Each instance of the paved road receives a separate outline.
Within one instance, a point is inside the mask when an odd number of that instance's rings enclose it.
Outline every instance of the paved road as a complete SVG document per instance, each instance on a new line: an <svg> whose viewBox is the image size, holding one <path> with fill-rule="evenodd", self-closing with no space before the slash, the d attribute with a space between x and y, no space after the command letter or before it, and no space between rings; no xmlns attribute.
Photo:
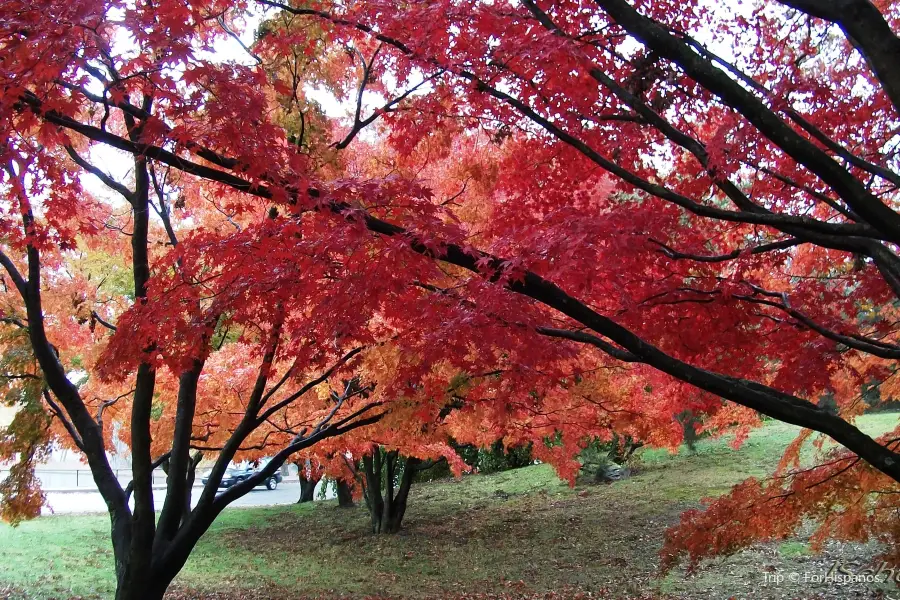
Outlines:
<svg viewBox="0 0 900 600"><path fill-rule="evenodd" d="M42 509L42 514L105 513L106 507L99 492L47 492L48 505ZM234 502L229 506L262 506L292 504L299 498L300 492L299 482L282 482L276 490L268 490L263 487L257 488ZM154 491L155 506L159 509L162 505L165 498L165 490L161 489ZM196 503L202 488L195 487L192 496L192 504Z"/></svg>

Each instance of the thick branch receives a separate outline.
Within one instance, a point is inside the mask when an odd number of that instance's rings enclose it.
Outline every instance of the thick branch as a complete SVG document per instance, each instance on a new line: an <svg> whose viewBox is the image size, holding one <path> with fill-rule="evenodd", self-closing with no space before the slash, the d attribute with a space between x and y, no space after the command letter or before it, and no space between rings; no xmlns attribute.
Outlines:
<svg viewBox="0 0 900 600"><path fill-rule="evenodd" d="M639 362L639 358L631 353L616 347L602 339L594 335L579 331L574 331L544 327L538 327L534 330L540 334L545 336L566 339L592 345L598 348L610 356L624 362Z"/></svg>
<svg viewBox="0 0 900 600"><path fill-rule="evenodd" d="M787 249L801 244L800 240L792 239L788 239L760 245L754 247L743 249L738 249L726 254L714 255L703 255L687 253L677 251L661 242L651 238L649 241L654 244L660 246L660 252L675 260L685 259L694 261L711 263L724 262L738 258L743 254L749 254L754 255L774 251Z"/></svg>
<svg viewBox="0 0 900 600"><path fill-rule="evenodd" d="M786 293L771 292L751 284L753 295L734 295L735 298L743 301L770 306L779 309L814 331L826 338L853 349L886 359L900 359L900 346L885 343L858 335L841 334L820 324L791 306ZM765 296L778 298L778 301L766 300L757 296Z"/></svg>
<svg viewBox="0 0 900 600"><path fill-rule="evenodd" d="M106 328L113 332L117 331L117 327L104 319L95 311L92 311L91 314L92 318L101 325Z"/></svg>
<svg viewBox="0 0 900 600"><path fill-rule="evenodd" d="M897 59L900 54L900 38L894 34L889 25L874 4L866 0L779 0L781 3L816 17L838 24L852 43L863 55L878 78L896 110L900 115L900 66Z"/></svg>
<svg viewBox="0 0 900 600"><path fill-rule="evenodd" d="M822 150L796 132L756 97L718 68L708 59L696 53L686 42L675 37L661 24L641 14L625 0L595 0L621 27L650 49L677 64L692 78L745 118L789 156L809 169L832 188L854 212L893 241L900 241L900 215L894 211L865 189L864 185Z"/></svg>
<svg viewBox="0 0 900 600"><path fill-rule="evenodd" d="M900 480L900 457L842 419L819 409L813 404L758 383L734 378L695 367L665 353L607 317L600 315L550 282L528 271L520 280L507 282L506 287L513 292L527 296L566 315L635 355L643 362L678 379L780 420L826 433L890 476ZM415 252L453 264L473 272L485 274L491 281L499 281L505 261L499 258L451 244L423 243L405 229L342 203L324 203L327 208L350 219L361 219L370 231L387 237L402 236L410 238L410 248ZM254 195L271 199L274 195L267 187L252 183L234 175L188 161L159 148L142 144L138 145L59 115L44 113L46 119L129 152L145 154L184 171L225 184ZM838 225L838 231L844 234L850 225ZM769 215L750 215L754 218L775 218ZM314 190L306 190L311 195L320 195Z"/></svg>
<svg viewBox="0 0 900 600"><path fill-rule="evenodd" d="M65 150L75 163L84 169L100 179L102 183L120 194L130 203L134 204L134 193L125 186L115 180L97 167L91 164L80 156L72 146L65 146Z"/></svg>
<svg viewBox="0 0 900 600"><path fill-rule="evenodd" d="M169 541L175 534L184 516L184 503L183 499L187 492L188 472L192 463L190 456L190 439L195 411L198 385L205 361L200 359L195 359L191 368L179 376L179 384L172 449L170 454L166 496L157 527L157 535L154 541L155 548Z"/></svg>

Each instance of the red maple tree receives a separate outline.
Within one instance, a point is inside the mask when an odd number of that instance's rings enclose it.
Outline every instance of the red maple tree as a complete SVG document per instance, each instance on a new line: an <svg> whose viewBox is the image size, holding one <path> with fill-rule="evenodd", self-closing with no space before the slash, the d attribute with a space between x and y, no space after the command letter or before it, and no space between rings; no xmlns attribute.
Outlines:
<svg viewBox="0 0 900 600"><path fill-rule="evenodd" d="M264 474L293 452L375 419L389 445L437 457L442 438L542 440L560 431L562 444L541 446L566 475L586 437L627 427L653 443L674 445L681 434L671 418L685 410L704 415L709 430L751 427L763 414L829 436L845 449L814 469L796 470L797 443L784 460L785 477L768 484L747 483L703 515L691 514L671 538L667 554L727 551L765 536L787 534L804 516L851 505L827 519L823 535L876 535L898 548L888 509L900 475L895 432L876 439L855 427L861 385L877 381L887 397L897 356L895 301L900 287L897 137L900 84L896 3L794 1L712 11L699 2L415 2L302 3L162 0L149 6L97 0L0 1L0 125L4 132L3 264L11 283L4 292L9 395L28 406L3 449L39 458L47 426L61 428L84 450L112 516L121 599L163 592L203 530L240 489L215 500L209 487L190 513L184 502L194 451L217 452L219 472L234 458L282 447ZM114 254L129 247L134 291L111 300L86 275L67 272L77 248ZM133 459L135 511L106 465L104 417L124 422ZM246 63L216 60L214 43L236 36L245 10L270 8ZM777 525L713 528L753 502L787 494ZM161 457L169 461L169 498L156 527L148 474ZM133 156L130 180L113 179L91 161L100 146ZM346 121L329 119L310 96L318 85L357 106ZM97 176L128 204L126 212L83 192L78 172ZM24 511L38 501L28 467L17 480ZM307 402L286 389L329 380L335 384ZM377 390L364 404L340 378ZM466 378L464 399L446 415L459 376ZM836 396L837 413L816 404L825 392ZM68 377L82 367L91 376L81 389ZM423 423L435 436L418 439Z"/></svg>

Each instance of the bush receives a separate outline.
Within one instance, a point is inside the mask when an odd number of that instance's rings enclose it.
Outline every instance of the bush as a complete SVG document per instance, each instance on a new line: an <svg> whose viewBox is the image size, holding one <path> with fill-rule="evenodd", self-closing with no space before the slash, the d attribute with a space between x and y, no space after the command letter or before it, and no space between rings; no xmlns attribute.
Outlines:
<svg viewBox="0 0 900 600"><path fill-rule="evenodd" d="M533 463L532 450L531 444L506 450L499 440L490 449L478 449L475 462L472 466L482 473L494 473L527 466Z"/></svg>
<svg viewBox="0 0 900 600"><path fill-rule="evenodd" d="M498 441L489 448L481 448L468 444L463 445L451 444L457 453L467 465L477 472L482 473L495 473L527 466L534 463L531 444L505 449L502 442ZM420 482L431 481L451 477L451 472L446 461L439 461L431 467L416 474L415 481Z"/></svg>
<svg viewBox="0 0 900 600"><path fill-rule="evenodd" d="M629 436L621 437L615 434L611 441L602 441L596 438L580 452L579 459L582 465L580 475L582 479L594 482L614 481L629 476L631 470L624 465L629 461L636 450L644 444L634 440Z"/></svg>

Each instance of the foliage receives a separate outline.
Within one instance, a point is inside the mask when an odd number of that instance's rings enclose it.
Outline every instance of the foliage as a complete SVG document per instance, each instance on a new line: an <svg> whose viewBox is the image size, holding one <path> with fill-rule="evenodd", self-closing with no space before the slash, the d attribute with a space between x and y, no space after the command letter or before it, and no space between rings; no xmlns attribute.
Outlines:
<svg viewBox="0 0 900 600"><path fill-rule="evenodd" d="M853 423L866 408L859 389L877 380L884 401L898 395L897 298L900 290L897 133L900 81L897 3L782 1L713 10L702 2L473 2L445 0L280 3L275 0L166 0L138 4L107 0L0 0L0 245L3 355L20 358L4 383L12 391L29 379L39 388L5 442L2 457L23 459L4 512L10 519L33 515L39 500L28 464L52 441L83 451L111 511L120 600L161 595L203 532L244 485L215 498L215 482L232 459L311 460L329 476L350 479L348 464L378 448L423 460L446 459L458 476L466 467L450 443L531 448L534 456L574 483L583 447L620 436L675 449L684 435L675 417L690 411L710 437L733 431L738 446L764 416L808 427L784 456L777 483L749 480L703 514L690 513L670 539L666 558L732 551L761 538L785 536L808 517L824 517L823 536L880 538L896 554L900 531L884 518L900 479L896 432L874 440ZM726 528L757 500L784 495L777 524ZM215 474L194 511L187 501L195 451L216 456ZM106 456L116 436L129 447L134 483L127 491L113 479ZM223 59L216 46L239 37L253 9L266 10L262 25L237 60ZM796 455L814 430L844 448L821 450L817 466L798 468ZM156 527L149 472L168 460L169 496ZM346 118L328 116L320 92L350 105ZM125 176L105 172L104 155L128 163ZM834 411L816 404L821 397L834 398Z"/></svg>
<svg viewBox="0 0 900 600"><path fill-rule="evenodd" d="M610 455L612 448L610 444L606 444L598 441L595 441L583 450L580 456L580 460L582 464L581 471L582 477L590 481L600 481L606 470L612 466L614 462Z"/></svg>
<svg viewBox="0 0 900 600"><path fill-rule="evenodd" d="M11 465L9 474L0 483L0 518L15 525L24 519L38 516L45 499L35 474L35 467L49 456L51 439L49 431L51 419L42 406L41 391L38 377L7 377L2 406L18 408L9 425L0 429L0 457L15 457L16 461ZM0 370L8 374L15 374L28 367L31 359L26 347L27 341L20 331L11 331L6 337L7 350L0 359Z"/></svg>
<svg viewBox="0 0 900 600"><path fill-rule="evenodd" d="M504 447L503 442L499 440L489 447L485 448L478 448L470 445L456 448L457 452L468 466L475 471L482 473L491 473L524 467L533 463L532 450L532 445L528 444L516 447Z"/></svg>

